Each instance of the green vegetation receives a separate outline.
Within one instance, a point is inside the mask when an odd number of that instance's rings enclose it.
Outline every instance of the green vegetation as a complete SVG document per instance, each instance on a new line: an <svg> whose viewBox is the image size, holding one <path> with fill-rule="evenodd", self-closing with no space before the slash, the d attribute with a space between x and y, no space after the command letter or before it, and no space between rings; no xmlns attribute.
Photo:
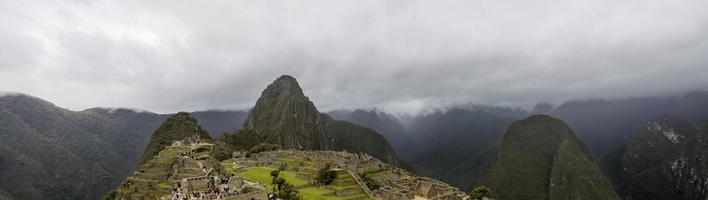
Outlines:
<svg viewBox="0 0 708 200"><path fill-rule="evenodd" d="M265 143L261 143L257 145L256 145L249 150L249 153L257 153L267 151L274 151L279 149L279 146L273 144Z"/></svg>
<svg viewBox="0 0 708 200"><path fill-rule="evenodd" d="M218 140L213 142L217 143L216 144L213 154L214 159L221 161L231 158L234 151L234 149L229 145L220 140Z"/></svg>
<svg viewBox="0 0 708 200"><path fill-rule="evenodd" d="M246 128L242 128L232 134L227 133L223 133L219 136L219 140L223 141L226 143L231 145L233 149L241 151L246 151L250 150L255 146L261 143L262 140L255 130Z"/></svg>
<svg viewBox="0 0 708 200"><path fill-rule="evenodd" d="M621 171L624 179L618 190L623 196L634 199L705 199L706 195L703 191L703 187L706 183L708 168L703 161L706 154L707 146L704 137L708 136L703 133L691 122L681 117L666 115L661 115L645 123L640 129L638 129L626 145L618 167Z"/></svg>
<svg viewBox="0 0 708 200"><path fill-rule="evenodd" d="M242 171L238 172L237 171L238 175L245 177L246 179L263 183L267 185L272 185L273 183L272 172L277 171L278 174L277 177L282 178L286 181L296 186L301 186L309 184L311 182L308 180L297 178L297 174L291 171L284 170L282 171L275 168L269 167L249 167Z"/></svg>
<svg viewBox="0 0 708 200"><path fill-rule="evenodd" d="M168 181L167 177L173 177L178 179L190 177L201 176L202 172L200 167L196 160L185 158L179 154L191 151L191 148L183 146L179 147L174 147L168 146L151 159L138 166L134 173L123 181L119 187L106 197L112 197L116 199L157 199L170 193L174 182ZM209 166L213 165L216 161L208 158L207 162ZM179 166L179 170L173 170L173 166Z"/></svg>
<svg viewBox="0 0 708 200"><path fill-rule="evenodd" d="M475 188L470 192L470 199L475 200L480 200L484 198L491 198L491 191L488 187L484 186L479 186Z"/></svg>
<svg viewBox="0 0 708 200"><path fill-rule="evenodd" d="M285 169L284 168L280 168L270 172L272 182L274 186L274 191L276 191L276 197L286 200L294 200L299 199L298 191L294 189L294 186L286 181L284 178L279 177L280 172Z"/></svg>
<svg viewBox="0 0 708 200"><path fill-rule="evenodd" d="M311 200L331 200L364 199L370 199L361 189L361 188L348 173L338 173L330 185L321 187L314 184L315 179L309 179L303 177L315 177L322 168L317 168L313 162L292 157L281 157L276 164L269 166L259 166L247 167L236 170L234 165L230 164L234 160L228 159L221 162L229 173L235 173L251 181L264 183L268 192L276 192L278 183L274 182L275 175L284 182L282 187L289 187L284 184L291 184L298 191L298 195L303 199ZM337 196L334 192L348 190L358 190L360 191L344 196Z"/></svg>
<svg viewBox="0 0 708 200"><path fill-rule="evenodd" d="M337 177L337 173L331 169L331 164L326 164L326 166L318 171L317 176L316 180L315 178L315 184L323 186L332 184Z"/></svg>
<svg viewBox="0 0 708 200"><path fill-rule="evenodd" d="M206 131L200 126L198 124L197 120L188 113L184 112L180 112L169 117L153 134L140 160L140 164L149 160L160 152L165 147L170 145L175 141L184 139L188 137L195 136L205 140L210 140L210 137Z"/></svg>
<svg viewBox="0 0 708 200"><path fill-rule="evenodd" d="M498 158L489 176L482 183L490 188L495 199L503 200L510 199L619 199L608 181L597 167L585 148L574 136L572 132L561 120L542 115L536 115L512 124L503 138Z"/></svg>
<svg viewBox="0 0 708 200"><path fill-rule="evenodd" d="M112 109L96 108L80 111L74 111L58 107L50 102L27 95L17 94L0 96L0 199L98 199L117 186L135 167L145 144L153 130L160 124L164 117L153 113L135 111L124 109Z"/></svg>

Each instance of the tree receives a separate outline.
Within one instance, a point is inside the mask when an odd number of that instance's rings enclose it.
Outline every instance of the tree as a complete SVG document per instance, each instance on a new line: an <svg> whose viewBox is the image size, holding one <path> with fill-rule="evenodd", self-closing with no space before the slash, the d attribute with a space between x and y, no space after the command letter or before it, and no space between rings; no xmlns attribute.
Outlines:
<svg viewBox="0 0 708 200"><path fill-rule="evenodd" d="M371 178L366 174L362 174L359 176L361 176L367 188L369 188L371 190L376 190L380 188L380 184L378 182Z"/></svg>
<svg viewBox="0 0 708 200"><path fill-rule="evenodd" d="M278 177L273 180L273 183L276 187L278 191L282 190L283 185L286 183L286 180L282 178Z"/></svg>
<svg viewBox="0 0 708 200"><path fill-rule="evenodd" d="M228 159L232 157L233 150L232 146L222 141L215 141L216 145L213 151L213 156L216 160L221 161Z"/></svg>
<svg viewBox="0 0 708 200"><path fill-rule="evenodd" d="M277 197L282 199L285 200L298 200L300 199L298 193L299 193L292 184L285 182L284 182L281 186L277 194Z"/></svg>
<svg viewBox="0 0 708 200"><path fill-rule="evenodd" d="M335 171L331 170L331 166L332 165L328 164L326 166L318 171L317 177L315 181L318 185L329 185L332 183L333 183L336 178L337 174Z"/></svg>
<svg viewBox="0 0 708 200"><path fill-rule="evenodd" d="M272 181L275 182L275 181L279 176L280 170L274 170L270 172L271 178L272 176Z"/></svg>
<svg viewBox="0 0 708 200"><path fill-rule="evenodd" d="M238 130L232 134L227 133L223 133L219 136L219 140L223 141L228 144L232 146L236 149L244 151L249 150L255 146L260 143L261 140L259 135L254 129L243 128Z"/></svg>
<svg viewBox="0 0 708 200"><path fill-rule="evenodd" d="M470 199L475 200L480 200L484 198L491 198L491 191L488 187L484 186L479 186L475 188L470 192Z"/></svg>
<svg viewBox="0 0 708 200"><path fill-rule="evenodd" d="M298 192L294 187L292 184L285 182L287 181L283 178L279 177L280 171L285 169L284 168L284 167L279 168L279 169L271 171L270 174L272 178L272 182L274 187L273 191L277 191L276 195L279 199L288 200L298 200L299 198Z"/></svg>
<svg viewBox="0 0 708 200"><path fill-rule="evenodd" d="M258 153L266 151L273 151L278 149L279 148L277 145L265 143L261 143L257 145L256 145L248 151L251 153Z"/></svg>

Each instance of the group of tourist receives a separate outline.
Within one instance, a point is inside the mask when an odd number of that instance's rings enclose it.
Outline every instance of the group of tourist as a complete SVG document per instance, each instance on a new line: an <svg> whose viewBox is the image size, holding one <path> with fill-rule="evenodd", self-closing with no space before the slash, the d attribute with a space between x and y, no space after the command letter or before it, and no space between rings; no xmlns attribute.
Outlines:
<svg viewBox="0 0 708 200"><path fill-rule="evenodd" d="M230 177L216 177L210 180L207 184L207 188L203 191L195 191L189 192L183 187L182 183L176 183L173 188L172 195L172 200L192 200L196 199L200 200L205 199L221 199L225 196L231 194L238 194L238 191L234 191L227 187L217 187L220 186L227 185L231 179Z"/></svg>
<svg viewBox="0 0 708 200"><path fill-rule="evenodd" d="M186 151L188 152L182 152L181 151L180 156L182 156L186 158L188 158L196 160L196 158L192 153L191 151Z"/></svg>

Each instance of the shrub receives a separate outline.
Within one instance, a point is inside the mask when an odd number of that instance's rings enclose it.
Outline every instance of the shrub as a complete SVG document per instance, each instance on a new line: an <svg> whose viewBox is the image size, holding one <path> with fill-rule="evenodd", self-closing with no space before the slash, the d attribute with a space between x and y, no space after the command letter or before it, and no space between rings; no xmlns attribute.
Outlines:
<svg viewBox="0 0 708 200"><path fill-rule="evenodd" d="M371 190L375 190L380 188L380 184L376 181L372 179L366 174L362 174L359 176L361 176L367 188L369 188Z"/></svg>
<svg viewBox="0 0 708 200"><path fill-rule="evenodd" d="M329 185L335 181L337 174L335 171L331 170L331 166L332 165L328 164L326 166L318 171L317 177L315 181L317 185Z"/></svg>
<svg viewBox="0 0 708 200"><path fill-rule="evenodd" d="M251 148L249 152L252 153L258 153L266 151L273 151L278 149L278 146L273 144L263 143L261 143Z"/></svg>
<svg viewBox="0 0 708 200"><path fill-rule="evenodd" d="M488 187L484 186L479 186L475 188L470 192L470 199L475 200L480 200L485 197L488 198L492 197L491 196L491 191Z"/></svg>

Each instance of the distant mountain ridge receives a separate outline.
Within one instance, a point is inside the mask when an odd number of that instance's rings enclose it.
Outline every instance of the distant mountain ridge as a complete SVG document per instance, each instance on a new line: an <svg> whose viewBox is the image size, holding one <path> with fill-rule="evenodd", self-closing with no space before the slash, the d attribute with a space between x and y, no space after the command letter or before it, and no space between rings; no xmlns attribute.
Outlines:
<svg viewBox="0 0 708 200"><path fill-rule="evenodd" d="M483 111L476 110L450 109L416 117L412 119L412 123L408 128L409 146L404 158L413 168L417 172L425 176L434 177L461 188L469 188L479 182L489 171L497 153L501 139L507 126L516 119L510 118L505 118ZM435 155L446 155L444 156L433 156Z"/></svg>
<svg viewBox="0 0 708 200"><path fill-rule="evenodd" d="M0 97L0 158L0 188L18 199L46 199L52 197L74 199L96 199L117 183L120 177L127 176L137 159L134 148L141 145L141 138L145 138L154 127L150 123L159 123L159 116L151 113L106 112L96 109L77 112L61 108L39 98L20 94L16 95L7 95Z"/></svg>
<svg viewBox="0 0 708 200"><path fill-rule="evenodd" d="M58 196L74 199L94 199L116 184L131 171L138 161L144 147L148 144L151 133L170 115L118 108L93 108L80 111L74 111L58 107L50 102L24 94L0 94L0 198L23 199L45 199L49 196ZM301 119L317 119L302 123L287 120L300 118L282 118L274 125L303 124L314 122L313 129L305 127L301 133L333 132L342 133L336 137L338 141L354 141L352 146L336 145L345 148L358 149L370 142L379 145L362 151L388 151L376 136L360 138L346 137L361 132L381 132L384 138L394 137L398 134L386 135L395 131L382 131L390 127L394 130L404 121L408 122L406 127L404 142L391 142L393 149L420 174L443 180L458 187L465 188L475 184L491 167L506 127L515 119L499 117L523 115L518 109L500 109L473 110L453 109L422 115L410 116L405 120L397 120L395 116L380 112L372 114L366 110L357 111L357 117L346 119L331 112L332 117L307 110L308 116ZM592 100L570 101L556 108L551 115L564 120L576 133L578 138L588 145L611 180L624 191L632 191L623 183L625 174L621 167L626 145L644 123L663 113L680 116L694 124L703 124L708 117L708 92L697 91L678 97L656 98L637 98L621 100ZM191 114L213 138L224 132L234 132L245 124L248 113L244 111L198 111ZM691 160L706 160L698 155L708 155L708 152L700 153L704 148L684 147L679 157ZM688 163L672 173L683 174L692 171L703 173L702 164ZM688 179L671 178L672 187L679 185L686 186ZM694 187L682 193L702 192L704 187ZM549 108L536 109L541 113L548 112ZM691 146L705 146L699 142L693 142ZM343 119L352 123L337 121L330 118ZM329 143L321 139L320 144ZM452 156L434 156L430 155L456 155Z"/></svg>
<svg viewBox="0 0 708 200"><path fill-rule="evenodd" d="M576 132L577 136L585 142L596 157L600 157L610 148L622 146L631 136L634 131L643 123L661 114L671 114L685 117L694 123L701 124L708 119L708 91L693 91L681 96L671 97L649 97L609 100L587 100L569 101L557 107L550 115L560 118L567 122Z"/></svg>
<svg viewBox="0 0 708 200"><path fill-rule="evenodd" d="M621 159L625 146L635 132L646 122L662 114L668 114L676 116L681 116L696 124L703 124L708 118L708 91L693 91L681 96L669 97L649 97L609 100L583 100L566 102L555 109L550 115L563 119L574 130L576 134L588 147L600 166L615 186L619 186L623 179L623 173L621 166Z"/></svg>
<svg viewBox="0 0 708 200"><path fill-rule="evenodd" d="M408 135L405 129L398 120L396 116L377 109L366 110L364 109L356 109L354 110L338 110L327 112L328 115L337 120L341 120L351 122L358 125L370 128L382 135L388 140L397 152L401 152L405 148L399 148L408 144Z"/></svg>
<svg viewBox="0 0 708 200"><path fill-rule="evenodd" d="M118 108L93 108L80 111L73 111L59 107L47 101L29 95L17 93L0 95L0 197L5 196L12 199L47 199L51 197L74 199L97 199L118 184L120 180L129 174L136 165L151 136L151 134L168 115ZM240 127L242 121L228 122L220 119L216 120L211 116L216 115L223 116L227 119L235 119L246 114L242 111L202 111L194 115L203 123L210 125L205 128L217 132L231 132L230 127Z"/></svg>

